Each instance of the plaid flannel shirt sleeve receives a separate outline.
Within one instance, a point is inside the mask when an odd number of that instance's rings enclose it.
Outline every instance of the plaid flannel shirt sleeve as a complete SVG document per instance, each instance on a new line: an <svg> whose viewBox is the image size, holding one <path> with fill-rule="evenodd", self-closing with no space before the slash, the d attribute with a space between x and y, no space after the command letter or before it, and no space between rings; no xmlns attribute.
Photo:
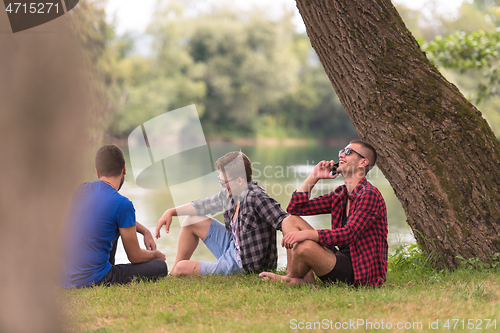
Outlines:
<svg viewBox="0 0 500 333"><path fill-rule="evenodd" d="M224 190L213 196L202 199L195 200L190 203L195 207L195 208L198 215L213 215L222 211L223 211L224 196L225 196Z"/></svg>
<svg viewBox="0 0 500 333"><path fill-rule="evenodd" d="M282 209L280 203L273 199L265 192L261 194L253 196L252 200L254 204L255 209L260 218L268 222L274 229L281 230L282 221L290 215Z"/></svg>
<svg viewBox="0 0 500 333"><path fill-rule="evenodd" d="M287 212L293 215L307 215L330 214L331 212L332 200L333 196L333 192L320 196L310 200L310 192L299 192L295 191L292 195L291 199L287 208Z"/></svg>
<svg viewBox="0 0 500 333"><path fill-rule="evenodd" d="M382 209L382 203L378 198L377 194L373 191L367 191L358 198L357 206L354 213L350 214L344 227L335 229L328 229L318 230L319 242L322 246L346 245L350 243L355 239L373 223L378 217Z"/></svg>

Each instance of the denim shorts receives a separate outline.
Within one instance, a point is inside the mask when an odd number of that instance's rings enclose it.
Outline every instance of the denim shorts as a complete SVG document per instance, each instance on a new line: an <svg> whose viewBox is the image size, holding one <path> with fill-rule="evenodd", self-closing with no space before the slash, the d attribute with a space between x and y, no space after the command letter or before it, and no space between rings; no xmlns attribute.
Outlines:
<svg viewBox="0 0 500 333"><path fill-rule="evenodd" d="M203 241L207 247L217 259L216 261L208 262L200 261L200 275L213 274L218 274L223 275L234 274L244 272L244 270L238 266L235 256L235 246L233 236L230 232L228 232L223 224L213 218L210 227L206 237Z"/></svg>

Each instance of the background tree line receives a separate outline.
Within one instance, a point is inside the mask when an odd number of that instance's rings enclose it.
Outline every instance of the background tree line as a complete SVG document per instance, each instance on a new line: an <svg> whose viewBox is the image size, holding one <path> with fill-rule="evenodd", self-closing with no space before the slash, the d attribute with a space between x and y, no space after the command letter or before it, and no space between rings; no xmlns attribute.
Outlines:
<svg viewBox="0 0 500 333"><path fill-rule="evenodd" d="M192 11L197 1L160 0L147 32L151 39L151 52L146 54L138 48L137 37L132 34L116 35L115 24L107 19L103 0L79 2L80 9L74 12L74 25L87 51L96 93L93 106L94 127L90 134L97 136L104 134L116 137L127 137L130 131L145 121L170 110L195 103L200 114L206 135L219 138L248 137L286 137L319 139L356 137L356 133L313 50L306 34L297 32L292 22L292 12L286 12L278 19L270 17L264 10L250 12L233 8L213 6L203 11ZM457 17L452 18L433 10L422 12L397 5L399 13L430 58L466 96L477 104L497 136L500 132L500 74L499 70L500 0L475 0L461 6Z"/></svg>

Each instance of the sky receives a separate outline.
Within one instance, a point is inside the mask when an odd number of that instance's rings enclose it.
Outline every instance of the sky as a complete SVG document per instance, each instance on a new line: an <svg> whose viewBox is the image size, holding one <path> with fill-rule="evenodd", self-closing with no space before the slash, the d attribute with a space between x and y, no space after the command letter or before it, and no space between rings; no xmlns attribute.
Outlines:
<svg viewBox="0 0 500 333"><path fill-rule="evenodd" d="M144 31L149 22L157 0L108 0L106 8L108 15L114 15L117 23L117 32L120 34L126 31L141 33ZM244 9L250 9L254 6L268 8L278 15L282 11L283 7L292 9L296 12L294 21L298 31L305 31L301 18L296 8L294 0L235 0L231 2ZM465 0L434 0L438 6L437 9L443 13L448 12L455 12ZM394 3L400 3L412 9L424 9L429 0L393 0ZM209 0L204 0L207 4Z"/></svg>

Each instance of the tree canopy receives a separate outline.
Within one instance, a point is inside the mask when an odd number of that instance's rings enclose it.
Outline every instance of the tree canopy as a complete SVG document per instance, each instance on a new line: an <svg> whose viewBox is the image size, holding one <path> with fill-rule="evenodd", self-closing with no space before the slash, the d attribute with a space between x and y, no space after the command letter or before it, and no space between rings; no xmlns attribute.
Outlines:
<svg viewBox="0 0 500 333"><path fill-rule="evenodd" d="M107 134L117 137L126 137L132 129L145 121L170 110L195 103L200 114L207 135L213 137L263 137L352 138L358 135L335 93L305 34L297 32L292 23L292 14L288 12L277 18L268 16L264 9L256 12L250 12L228 6L223 7L214 5L203 10L196 10L198 1L160 0L147 32L143 37L129 32L119 36L115 32L115 23L109 20L104 9L105 1L81 0L76 11L71 11L83 45L87 48L89 63L94 69L93 80L96 93L92 109L94 124L93 134L97 137ZM454 20L434 10L426 14L398 5L398 11L429 57L462 92L473 101L480 101L479 107L496 133L500 133L498 52L498 0L477 0L472 3L464 3ZM152 47L150 53L139 48L150 43Z"/></svg>
<svg viewBox="0 0 500 333"><path fill-rule="evenodd" d="M278 18L271 18L264 12L250 12L234 8L214 6L202 12L192 13L192 2L168 1L159 1L147 33L151 40L152 47L149 54L138 52L134 43L135 35L116 36L113 23L106 23L102 10L102 1L82 1L81 12L77 18L83 43L89 51L89 57L95 68L97 85L103 87L100 91L100 104L106 117L97 121L106 133L118 137L125 137L138 125L160 114L195 102L205 131L209 137L227 137L244 136L325 138L346 137L353 138L357 135L315 55L305 34L296 32L292 23L292 15L289 11ZM99 25L92 24L86 18L95 16Z"/></svg>

